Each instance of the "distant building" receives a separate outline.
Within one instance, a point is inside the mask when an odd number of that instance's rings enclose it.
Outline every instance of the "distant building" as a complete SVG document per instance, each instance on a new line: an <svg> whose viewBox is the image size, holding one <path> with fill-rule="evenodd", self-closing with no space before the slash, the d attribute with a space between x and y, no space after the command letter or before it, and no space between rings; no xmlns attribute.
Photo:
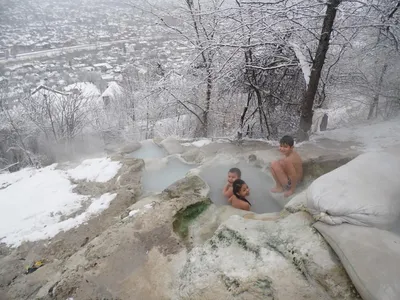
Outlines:
<svg viewBox="0 0 400 300"><path fill-rule="evenodd" d="M81 95L85 98L89 98L96 99L100 96L100 91L93 83L85 82L79 82L72 84L65 87L64 90L73 94L77 94Z"/></svg>
<svg viewBox="0 0 400 300"><path fill-rule="evenodd" d="M81 97L88 101L88 103L96 102L100 95L100 91L94 84L86 82L77 82L79 83L72 84L64 88L64 91L56 90L47 86L43 84L38 87L31 92L31 97L49 100L52 104L63 103L69 101L70 97L74 95ZM45 83L48 83L47 79Z"/></svg>
<svg viewBox="0 0 400 300"><path fill-rule="evenodd" d="M111 82L114 81L114 75L112 74L105 74L101 76L103 80L107 82Z"/></svg>
<svg viewBox="0 0 400 300"><path fill-rule="evenodd" d="M97 69L102 71L103 72L107 72L109 70L113 69L113 68L110 64L106 63L100 63L92 65Z"/></svg>
<svg viewBox="0 0 400 300"><path fill-rule="evenodd" d="M66 103L69 94L61 91L59 91L42 84L43 85L40 85L36 88L30 93L30 98L31 96L32 100L36 101L49 109L51 108L49 107L62 107L64 103ZM46 85L48 83L47 79L46 81Z"/></svg>
<svg viewBox="0 0 400 300"><path fill-rule="evenodd" d="M102 93L99 99L103 102L105 107L109 106L111 102L116 100L123 95L123 88L116 82L110 82L108 85L107 89Z"/></svg>

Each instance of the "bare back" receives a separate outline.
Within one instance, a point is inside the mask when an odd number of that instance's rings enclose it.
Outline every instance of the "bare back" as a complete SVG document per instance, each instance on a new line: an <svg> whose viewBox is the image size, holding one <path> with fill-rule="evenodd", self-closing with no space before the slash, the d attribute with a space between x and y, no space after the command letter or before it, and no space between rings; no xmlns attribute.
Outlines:
<svg viewBox="0 0 400 300"><path fill-rule="evenodd" d="M235 208L250 211L250 207L249 203L243 200L239 199L234 195L229 199L229 201L232 205Z"/></svg>

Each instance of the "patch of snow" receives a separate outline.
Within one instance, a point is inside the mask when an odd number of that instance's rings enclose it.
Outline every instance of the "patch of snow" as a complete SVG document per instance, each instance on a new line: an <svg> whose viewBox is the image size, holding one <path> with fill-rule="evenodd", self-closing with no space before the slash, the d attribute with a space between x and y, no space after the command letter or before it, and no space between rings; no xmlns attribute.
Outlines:
<svg viewBox="0 0 400 300"><path fill-rule="evenodd" d="M299 61L300 66L302 70L306 84L306 86L308 86L311 72L311 64L308 62L306 57L302 52L299 46L293 43L291 43L292 48L295 53L295 54Z"/></svg>
<svg viewBox="0 0 400 300"><path fill-rule="evenodd" d="M67 171L72 178L76 180L84 180L98 182L106 182L112 179L118 172L121 166L121 162L113 161L109 158L98 158L92 159L84 160L80 165L73 169Z"/></svg>
<svg viewBox="0 0 400 300"><path fill-rule="evenodd" d="M18 244L28 236L37 231L46 230L48 225L56 223L61 214L69 214L80 208L81 204L86 198L72 193L72 187L67 177L63 172L55 169L54 165L42 169L33 171L32 169L17 171L17 175L13 174L3 174L2 179L12 184L4 189L0 190L0 201L2 209L0 211L0 238L2 242L13 245ZM5 180L5 176L9 176L11 180Z"/></svg>
<svg viewBox="0 0 400 300"><path fill-rule="evenodd" d="M136 209L137 210L133 210L129 212L129 217L131 217L135 215L140 211Z"/></svg>
<svg viewBox="0 0 400 300"><path fill-rule="evenodd" d="M199 140L192 143L193 146L198 147L202 147L211 143L212 141L208 139L201 139L203 140Z"/></svg>
<svg viewBox="0 0 400 300"><path fill-rule="evenodd" d="M400 120L398 118L393 120L382 122L364 124L322 132L316 135L311 137L311 139L317 142L319 138L328 138L330 139L344 142L349 141L356 142L362 144L362 148L365 150L372 151L384 149L396 145L400 145Z"/></svg>
<svg viewBox="0 0 400 300"><path fill-rule="evenodd" d="M153 208L153 204L152 203L144 205L144 208L147 209Z"/></svg>
<svg viewBox="0 0 400 300"><path fill-rule="evenodd" d="M140 212L140 215L142 215L148 210L154 207L154 204L152 203L148 203L143 206L143 209L137 209L131 210L126 218L123 219L125 219L138 215Z"/></svg>
<svg viewBox="0 0 400 300"><path fill-rule="evenodd" d="M74 187L69 181L67 172L61 170L55 169L56 164L40 169L24 169L18 172L1 175L2 183L7 182L8 186L0 190L0 242L5 243L10 246L18 246L25 241L35 241L54 237L58 233L78 226L87 221L93 216L108 208L111 201L115 198L116 194L105 194L93 200L86 210L77 216L63 220L63 216L67 216L78 212L82 207L82 203L89 200L88 196L79 195L72 192Z"/></svg>
<svg viewBox="0 0 400 300"><path fill-rule="evenodd" d="M90 218L99 214L104 210L108 208L111 201L115 198L116 194L110 194L106 193L95 199L93 201L86 211L80 214L75 217L71 218L62 221L61 222L59 218L54 220L54 222L47 224L41 228L36 228L36 230L29 232L28 228L25 229L25 233L22 237L19 237L18 241L14 246L24 241L34 241L41 240L54 237L57 234L62 231L66 231L76 227L83 223L87 222ZM7 236L6 240L9 238Z"/></svg>
<svg viewBox="0 0 400 300"><path fill-rule="evenodd" d="M108 193L104 194L92 201L91 205L87 208L86 212L82 215L88 214L85 216L89 217L103 211L108 208L111 202L116 196L116 194L111 194Z"/></svg>
<svg viewBox="0 0 400 300"><path fill-rule="evenodd" d="M193 146L198 147L202 147L211 143L213 142L209 139L203 139L201 140L195 141L190 143L190 142L180 144L183 146L188 147Z"/></svg>
<svg viewBox="0 0 400 300"><path fill-rule="evenodd" d="M15 183L25 178L30 177L35 174L36 169L32 168L26 168L19 171L11 173L8 173L0 174L0 190L6 188L6 187Z"/></svg>

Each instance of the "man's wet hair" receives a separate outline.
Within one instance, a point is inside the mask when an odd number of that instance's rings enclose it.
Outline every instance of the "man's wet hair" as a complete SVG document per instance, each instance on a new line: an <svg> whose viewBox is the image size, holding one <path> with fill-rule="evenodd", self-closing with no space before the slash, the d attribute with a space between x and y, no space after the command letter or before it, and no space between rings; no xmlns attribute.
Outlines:
<svg viewBox="0 0 400 300"><path fill-rule="evenodd" d="M229 171L229 173L232 173L236 174L240 179L241 175L241 170L238 168L231 168Z"/></svg>
<svg viewBox="0 0 400 300"><path fill-rule="evenodd" d="M294 145L294 141L293 137L289 136L290 135L287 135L283 136L280 140L280 145L286 145L290 147L293 147Z"/></svg>

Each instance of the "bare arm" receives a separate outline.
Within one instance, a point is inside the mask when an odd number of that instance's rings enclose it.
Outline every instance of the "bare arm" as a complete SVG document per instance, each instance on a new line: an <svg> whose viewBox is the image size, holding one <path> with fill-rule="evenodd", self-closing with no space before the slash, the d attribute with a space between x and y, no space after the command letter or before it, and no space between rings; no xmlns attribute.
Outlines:
<svg viewBox="0 0 400 300"><path fill-rule="evenodd" d="M228 184L227 183L223 189L223 195L226 197L230 198L233 194L232 190L232 186Z"/></svg>

